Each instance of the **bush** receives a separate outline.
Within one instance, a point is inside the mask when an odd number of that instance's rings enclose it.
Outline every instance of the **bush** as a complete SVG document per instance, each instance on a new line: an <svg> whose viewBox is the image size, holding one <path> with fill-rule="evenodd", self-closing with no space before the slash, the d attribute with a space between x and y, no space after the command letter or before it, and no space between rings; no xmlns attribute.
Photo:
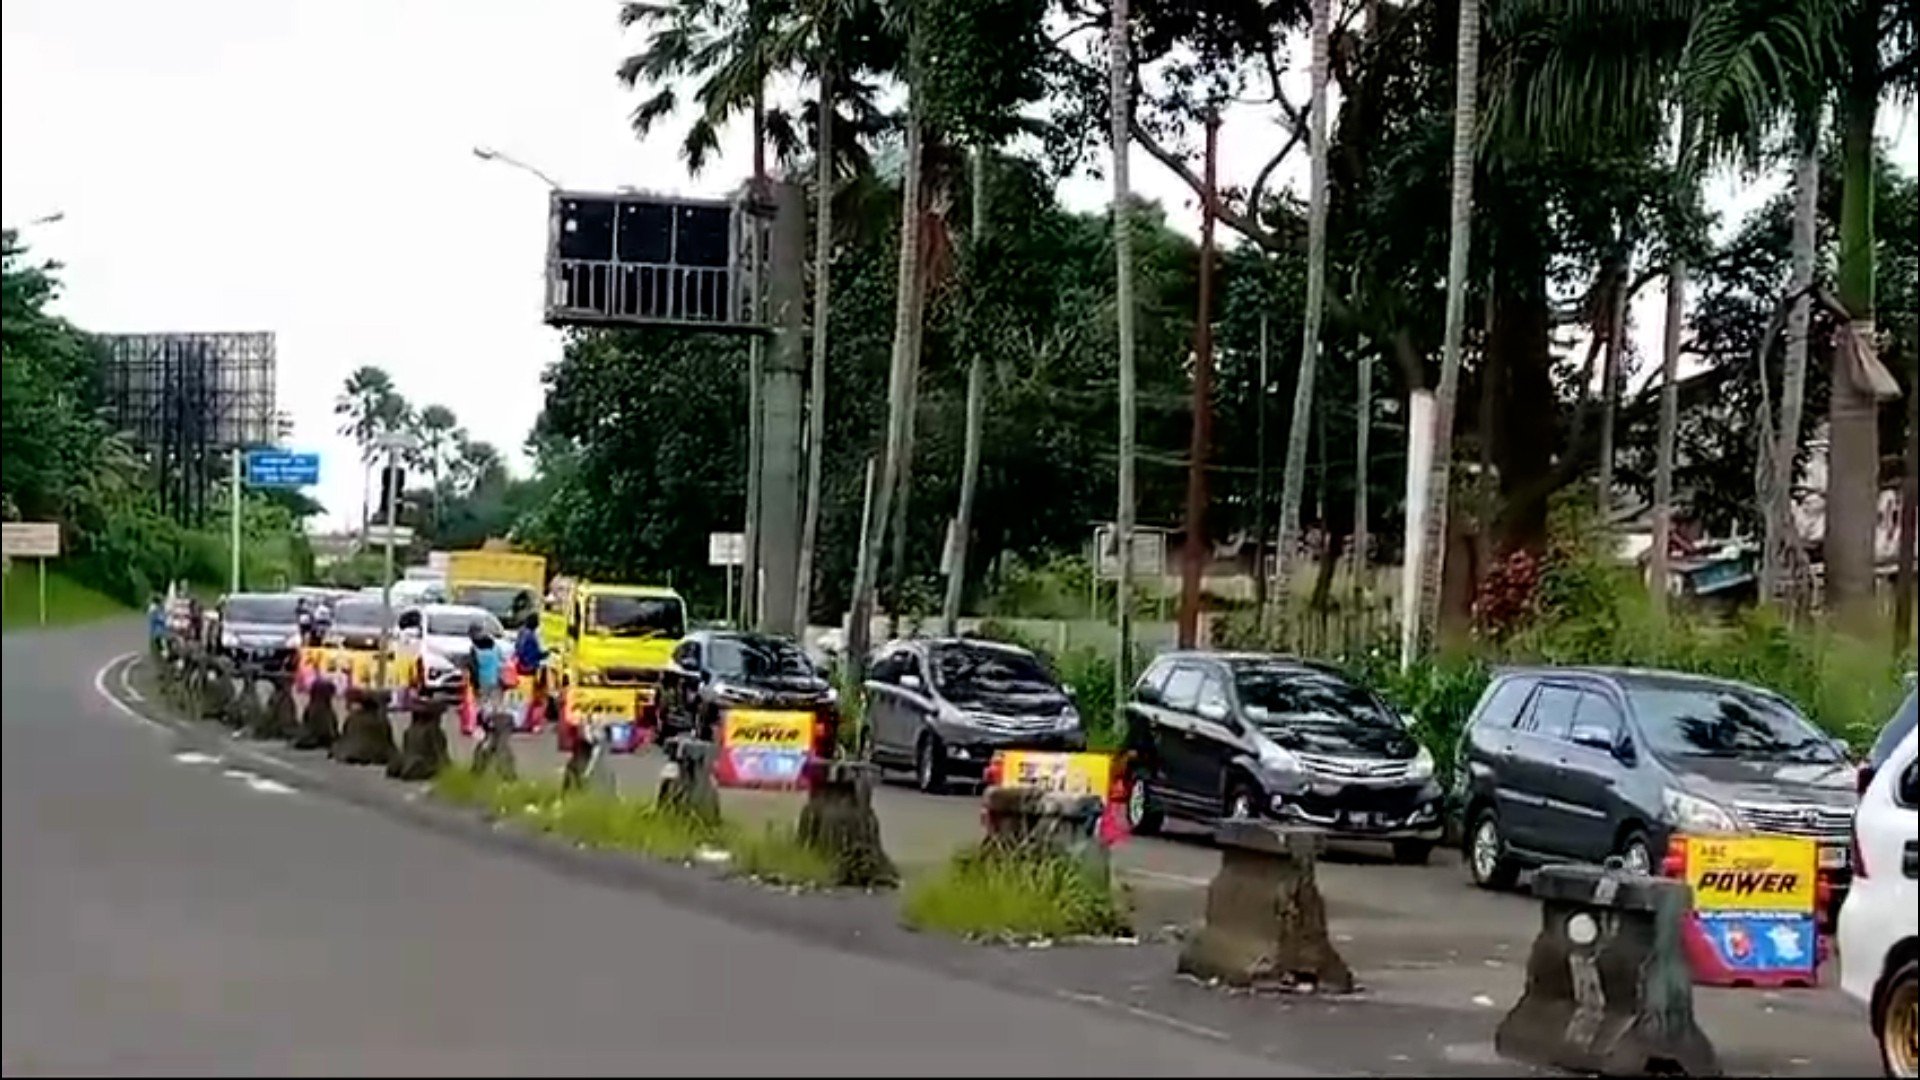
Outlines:
<svg viewBox="0 0 1920 1080"><path fill-rule="evenodd" d="M1009 940L1052 939L1081 936L1112 936L1128 932L1127 920L1110 884L1079 861L1060 855L1024 850L977 848L959 852L942 869L910 881L904 900L902 918L910 928L967 937Z"/></svg>

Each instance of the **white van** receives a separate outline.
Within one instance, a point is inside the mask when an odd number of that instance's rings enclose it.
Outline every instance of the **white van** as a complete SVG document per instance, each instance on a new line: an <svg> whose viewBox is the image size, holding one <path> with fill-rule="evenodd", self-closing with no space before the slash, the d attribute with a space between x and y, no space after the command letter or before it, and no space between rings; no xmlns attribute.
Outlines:
<svg viewBox="0 0 1920 1080"><path fill-rule="evenodd" d="M1920 834L1920 763L1916 762L1918 732L1909 729L1876 773L1863 796L1855 817L1852 887L1840 912L1837 937L1843 990L1868 1008L1871 1027L1879 1045L1887 1076L1915 1077L1920 1065L1920 937L1915 928L1920 919Z"/></svg>

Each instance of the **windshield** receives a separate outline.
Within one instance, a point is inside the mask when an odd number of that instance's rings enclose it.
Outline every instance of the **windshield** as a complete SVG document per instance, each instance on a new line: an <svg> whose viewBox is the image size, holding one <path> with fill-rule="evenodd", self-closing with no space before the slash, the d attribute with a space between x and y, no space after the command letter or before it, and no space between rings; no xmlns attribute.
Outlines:
<svg viewBox="0 0 1920 1080"><path fill-rule="evenodd" d="M811 679L815 674L811 661L797 645L784 639L758 636L744 637L714 637L709 644L709 664L716 673L752 684L761 682L797 678Z"/></svg>
<svg viewBox="0 0 1920 1080"><path fill-rule="evenodd" d="M237 596L228 598L224 606L223 618L227 623L248 624L296 625L299 620L300 598L292 596Z"/></svg>
<svg viewBox="0 0 1920 1080"><path fill-rule="evenodd" d="M339 601L333 608L332 623L337 628L378 628L382 621L382 603L376 599L352 598Z"/></svg>
<svg viewBox="0 0 1920 1080"><path fill-rule="evenodd" d="M536 610L537 599L532 590L523 586L501 585L462 585L453 599L462 604L483 608L498 620L510 620L516 609L516 604L522 613ZM423 595L432 589L431 584L423 584L420 591Z"/></svg>
<svg viewBox="0 0 1920 1080"><path fill-rule="evenodd" d="M429 635L443 637L452 636L467 637L475 621L482 622L487 633L497 639L505 636L501 622L489 613L474 611L453 611L429 612L424 618L424 632Z"/></svg>
<svg viewBox="0 0 1920 1080"><path fill-rule="evenodd" d="M1916 695L1910 693L1899 710L1879 735L1869 754L1868 761L1875 768L1881 767L1909 732L1913 731L1920 720L1920 714L1916 707Z"/></svg>
<svg viewBox="0 0 1920 1080"><path fill-rule="evenodd" d="M930 650L930 670L937 689L950 701L969 701L991 696L1022 695L1058 695L1058 684L1036 658L1026 653L1008 649L966 645L943 645Z"/></svg>
<svg viewBox="0 0 1920 1080"><path fill-rule="evenodd" d="M591 631L617 637L678 639L684 635L684 615L680 601L671 597L649 597L606 594L591 597L588 604L589 614L588 620Z"/></svg>
<svg viewBox="0 0 1920 1080"><path fill-rule="evenodd" d="M1725 685L1633 687L1631 697L1643 734L1656 754L1667 756L1786 760L1817 763L1837 763L1841 756L1826 737L1784 701L1747 688Z"/></svg>
<svg viewBox="0 0 1920 1080"><path fill-rule="evenodd" d="M1234 683L1247 719L1264 730L1303 725L1334 728L1385 728L1397 731L1403 726L1395 714L1370 692L1327 673L1295 668L1250 667L1237 669Z"/></svg>

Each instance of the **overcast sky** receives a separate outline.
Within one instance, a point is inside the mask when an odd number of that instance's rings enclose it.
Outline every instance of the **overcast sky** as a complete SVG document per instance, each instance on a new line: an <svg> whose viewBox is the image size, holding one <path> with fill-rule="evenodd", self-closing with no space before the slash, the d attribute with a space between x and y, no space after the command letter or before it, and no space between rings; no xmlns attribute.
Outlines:
<svg viewBox="0 0 1920 1080"><path fill-rule="evenodd" d="M275 330L279 338L278 402L294 419L293 446L324 453L321 497L335 526L357 521L363 483L355 449L338 434L332 404L347 373L363 363L386 366L410 401L449 405L476 437L493 441L523 470L521 443L540 407L540 371L559 354L559 335L541 325L545 190L533 176L473 157L474 145L492 146L534 164L568 186L718 193L737 186L747 161L745 132L731 132L720 160L692 179L676 156L675 130L638 143L625 124L634 99L612 75L620 58L640 47L637 33L622 37L613 0L6 0L0 72L0 216L12 227L58 211L64 219L25 230L35 251L65 263L63 313L91 331ZM1222 183L1247 182L1280 137L1263 117L1229 113L1222 140ZM1193 199L1177 180L1136 150L1135 187L1193 227ZM1106 182L1085 179L1064 184L1061 197L1077 210L1105 203ZM1907 113L1885 116L1882 128L1912 169L1915 127ZM1756 204L1766 192L1722 181L1711 198L1729 211ZM1661 297L1650 289L1638 306L1642 341L1654 348ZM1304 160L1283 175L1302 186Z"/></svg>

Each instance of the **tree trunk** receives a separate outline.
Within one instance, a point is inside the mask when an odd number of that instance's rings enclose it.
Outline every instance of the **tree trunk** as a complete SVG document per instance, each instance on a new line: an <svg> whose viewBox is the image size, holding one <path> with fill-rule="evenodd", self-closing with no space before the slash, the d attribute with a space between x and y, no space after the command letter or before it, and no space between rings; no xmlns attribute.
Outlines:
<svg viewBox="0 0 1920 1080"><path fill-rule="evenodd" d="M1907 387L1907 426L1904 455L1904 473L1899 512L1894 635L1897 654L1911 659L1916 613L1916 593L1920 591L1916 562L1920 557L1920 356L1915 356Z"/></svg>
<svg viewBox="0 0 1920 1080"><path fill-rule="evenodd" d="M1212 438L1212 381L1213 377L1212 300L1216 174L1219 114L1210 112L1205 121L1205 156L1202 201L1202 217L1192 392L1192 417L1185 513L1186 532L1178 622L1179 647L1189 650L1197 646L1203 581L1212 551L1206 524L1208 492L1206 471Z"/></svg>
<svg viewBox="0 0 1920 1080"><path fill-rule="evenodd" d="M1615 447L1618 408L1624 359L1630 266L1628 260L1620 259L1609 267L1607 275L1611 286L1605 299L1607 304L1607 339L1604 352L1599 460L1596 500L1603 526L1609 528L1613 524Z"/></svg>
<svg viewBox="0 0 1920 1080"><path fill-rule="evenodd" d="M894 514L889 572L888 624L890 636L898 637L901 611L904 605L902 591L907 579L913 459L915 449L922 338L921 314L924 310L925 268L917 266L913 283L915 318L910 330L904 429L898 466L898 491ZM917 228L925 223L917 221Z"/></svg>
<svg viewBox="0 0 1920 1080"><path fill-rule="evenodd" d="M1329 68L1330 0L1312 0L1312 49L1309 124L1310 175L1307 278L1301 360L1283 470L1278 537L1275 556L1276 584L1283 605L1289 600L1291 575L1289 569L1298 545L1299 522L1313 403L1325 286L1327 195L1327 87Z"/></svg>
<svg viewBox="0 0 1920 1080"><path fill-rule="evenodd" d="M1114 702L1125 701L1131 684L1132 640L1132 572L1131 555L1135 508L1135 325L1130 176L1131 75L1128 0L1113 0L1109 32L1111 141L1113 160L1113 226L1115 230L1118 435L1116 530L1119 558L1116 588L1117 660L1114 666Z"/></svg>
<svg viewBox="0 0 1920 1080"><path fill-rule="evenodd" d="M1373 392L1373 359L1370 353L1362 351L1358 362L1356 410L1354 520L1352 531L1352 593L1356 614L1364 603L1368 592L1368 568L1370 537L1368 521L1371 423Z"/></svg>
<svg viewBox="0 0 1920 1080"><path fill-rule="evenodd" d="M951 555L942 610L942 632L949 637L955 635L966 579L966 562L980 467L984 398L984 348L978 334L977 316L969 334L972 338L966 392L965 437L959 501L954 526L954 545ZM987 148L983 145L975 147L970 165L971 207L969 288L978 288L985 277L983 241L986 235L986 182Z"/></svg>
<svg viewBox="0 0 1920 1080"><path fill-rule="evenodd" d="M1843 346L1833 366L1830 400L1830 448L1825 543L1827 605L1844 627L1865 631L1872 623L1875 562L1873 544L1880 465L1877 441L1877 402L1858 363L1850 360ZM1853 85L1843 97L1839 111L1842 128L1842 194L1837 281L1838 301L1846 309L1853 337L1865 359L1874 348L1875 304L1874 228L1874 127L1877 105L1877 46L1873 13L1880 5L1870 3L1854 15L1852 60L1856 66Z"/></svg>
<svg viewBox="0 0 1920 1080"><path fill-rule="evenodd" d="M1677 430L1677 370L1685 308L1688 268L1683 258L1673 257L1669 269L1663 346L1660 405L1657 437L1648 584L1655 611L1664 611L1668 600L1673 507L1673 478Z"/></svg>
<svg viewBox="0 0 1920 1080"><path fill-rule="evenodd" d="M832 243L834 179L832 129L833 107L833 72L830 59L820 63L816 154L815 261L811 340L812 347L806 502L797 574L794 634L803 642L810 615L815 558L821 512L825 448Z"/></svg>
<svg viewBox="0 0 1920 1080"><path fill-rule="evenodd" d="M1433 452L1427 489L1417 593L1411 599L1419 604L1417 638L1411 643L1417 652L1437 634L1448 529L1447 518L1452 442L1464 327L1471 220L1480 24L1479 0L1462 0L1459 12L1451 183L1449 258L1441 373L1434 404Z"/></svg>
<svg viewBox="0 0 1920 1080"><path fill-rule="evenodd" d="M868 524L856 575L846 636L849 660L857 673L863 671L870 642L879 553L891 515L891 502L898 480L908 434L908 401L913 361L913 331L919 317L917 298L920 230L917 210L920 205L922 129L919 102L913 100L910 82L896 290L896 316L889 381L887 432L874 499L874 511Z"/></svg>
<svg viewBox="0 0 1920 1080"><path fill-rule="evenodd" d="M1254 514L1254 596L1256 623L1260 638L1264 642L1268 619L1268 486L1268 441L1267 430L1269 367L1269 318L1263 311L1259 321L1259 338L1257 364L1257 380L1254 395L1256 414L1256 482Z"/></svg>
<svg viewBox="0 0 1920 1080"><path fill-rule="evenodd" d="M1793 298L1789 314L1778 418L1767 466L1770 471L1768 504L1761 508L1765 532L1760 589L1761 601L1768 604L1779 599L1785 569L1794 564L1789 547L1797 549L1802 542L1792 516L1792 490L1803 415L1814 265L1818 222L1818 112L1801 134L1794 179L1795 198L1789 291ZM1761 379L1765 379L1765 355L1759 358Z"/></svg>

